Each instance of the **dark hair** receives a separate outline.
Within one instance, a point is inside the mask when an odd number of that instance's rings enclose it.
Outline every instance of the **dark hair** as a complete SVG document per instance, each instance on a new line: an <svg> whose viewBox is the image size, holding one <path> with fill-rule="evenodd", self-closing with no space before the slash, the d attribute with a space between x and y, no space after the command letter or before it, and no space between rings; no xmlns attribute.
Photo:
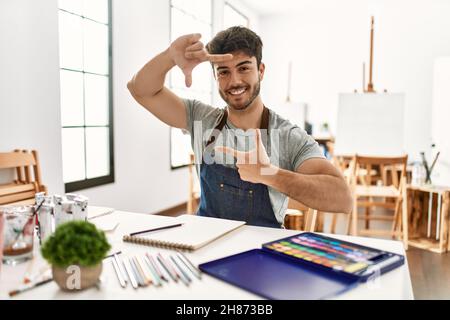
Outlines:
<svg viewBox="0 0 450 320"><path fill-rule="evenodd" d="M262 42L259 36L254 32L246 27L238 26L234 26L218 33L206 46L206 50L211 54L225 54L240 51L252 57L255 56L258 68L262 59Z"/></svg>

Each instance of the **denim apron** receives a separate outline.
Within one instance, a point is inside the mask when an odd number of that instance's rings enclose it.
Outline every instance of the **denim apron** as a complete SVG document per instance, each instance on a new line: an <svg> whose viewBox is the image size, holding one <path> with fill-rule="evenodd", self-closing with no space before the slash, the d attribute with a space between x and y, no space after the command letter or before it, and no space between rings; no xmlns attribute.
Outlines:
<svg viewBox="0 0 450 320"><path fill-rule="evenodd" d="M276 220L270 200L267 186L263 184L256 184L242 180L239 175L238 170L219 164L207 164L203 160L200 169L201 200L197 214L203 216L245 221L249 225L280 228L280 223ZM260 128L268 130L269 116L269 111L265 106L264 109ZM226 122L228 114L226 109L221 120L213 132L221 132ZM212 149L216 136L212 135L206 145L207 149ZM265 135L262 135L263 144L266 139Z"/></svg>

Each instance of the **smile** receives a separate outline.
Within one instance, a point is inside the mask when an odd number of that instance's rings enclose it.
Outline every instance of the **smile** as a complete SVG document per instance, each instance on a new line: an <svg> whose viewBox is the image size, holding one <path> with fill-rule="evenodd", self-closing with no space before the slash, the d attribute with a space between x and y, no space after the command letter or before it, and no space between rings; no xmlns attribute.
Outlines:
<svg viewBox="0 0 450 320"><path fill-rule="evenodd" d="M229 94L233 96L237 96L243 94L246 90L247 92L247 88L236 88L238 89L234 89L227 91L228 93Z"/></svg>

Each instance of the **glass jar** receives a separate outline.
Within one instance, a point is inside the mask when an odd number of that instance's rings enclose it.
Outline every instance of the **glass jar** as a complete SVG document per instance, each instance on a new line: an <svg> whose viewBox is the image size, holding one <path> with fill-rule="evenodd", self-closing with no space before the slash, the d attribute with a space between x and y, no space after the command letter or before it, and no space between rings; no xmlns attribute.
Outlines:
<svg viewBox="0 0 450 320"><path fill-rule="evenodd" d="M7 264L14 265L27 260L33 257L33 249L34 239L35 223L34 206L11 206L9 207L3 207L4 225L3 258L3 262Z"/></svg>
<svg viewBox="0 0 450 320"><path fill-rule="evenodd" d="M418 162L414 162L413 165L412 175L411 180L411 184L414 186L421 186L425 184L426 180L426 170L422 163Z"/></svg>

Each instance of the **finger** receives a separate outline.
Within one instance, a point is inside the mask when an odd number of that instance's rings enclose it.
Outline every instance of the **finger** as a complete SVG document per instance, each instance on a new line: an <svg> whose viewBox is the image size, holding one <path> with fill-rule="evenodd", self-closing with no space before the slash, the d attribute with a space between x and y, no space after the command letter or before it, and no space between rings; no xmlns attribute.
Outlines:
<svg viewBox="0 0 450 320"><path fill-rule="evenodd" d="M255 147L257 156L259 157L259 153L261 148L260 144L261 142L261 138L260 134L261 134L259 129L255 129Z"/></svg>
<svg viewBox="0 0 450 320"><path fill-rule="evenodd" d="M186 52L192 51L196 51L201 50L204 48L204 44L200 41L197 42L191 45L186 48Z"/></svg>
<svg viewBox="0 0 450 320"><path fill-rule="evenodd" d="M198 51L193 51L185 52L185 57L188 59L198 59L201 61L206 61L207 59L208 54L207 53L205 50L196 50Z"/></svg>
<svg viewBox="0 0 450 320"><path fill-rule="evenodd" d="M201 37L201 34L199 33L196 33L188 35L188 42L191 44L193 44L199 41Z"/></svg>
<svg viewBox="0 0 450 320"><path fill-rule="evenodd" d="M216 152L220 152L231 155L232 156L237 159L237 163L246 163L246 161L248 161L249 156L248 152L244 152L233 149L233 148L219 146L214 148Z"/></svg>
<svg viewBox="0 0 450 320"><path fill-rule="evenodd" d="M238 157L238 151L232 148L220 146L218 146L213 149L217 152L220 152L226 154L228 154L236 158Z"/></svg>
<svg viewBox="0 0 450 320"><path fill-rule="evenodd" d="M208 54L206 58L207 58L207 60L214 63L215 62L223 62L230 61L233 57L233 55L231 54Z"/></svg>
<svg viewBox="0 0 450 320"><path fill-rule="evenodd" d="M192 84L192 74L191 72L193 71L189 71L185 73L185 83L186 87L190 87Z"/></svg>
<svg viewBox="0 0 450 320"><path fill-rule="evenodd" d="M255 144L257 148L259 148L262 142L261 141L261 134L260 129L256 129L255 140Z"/></svg>

